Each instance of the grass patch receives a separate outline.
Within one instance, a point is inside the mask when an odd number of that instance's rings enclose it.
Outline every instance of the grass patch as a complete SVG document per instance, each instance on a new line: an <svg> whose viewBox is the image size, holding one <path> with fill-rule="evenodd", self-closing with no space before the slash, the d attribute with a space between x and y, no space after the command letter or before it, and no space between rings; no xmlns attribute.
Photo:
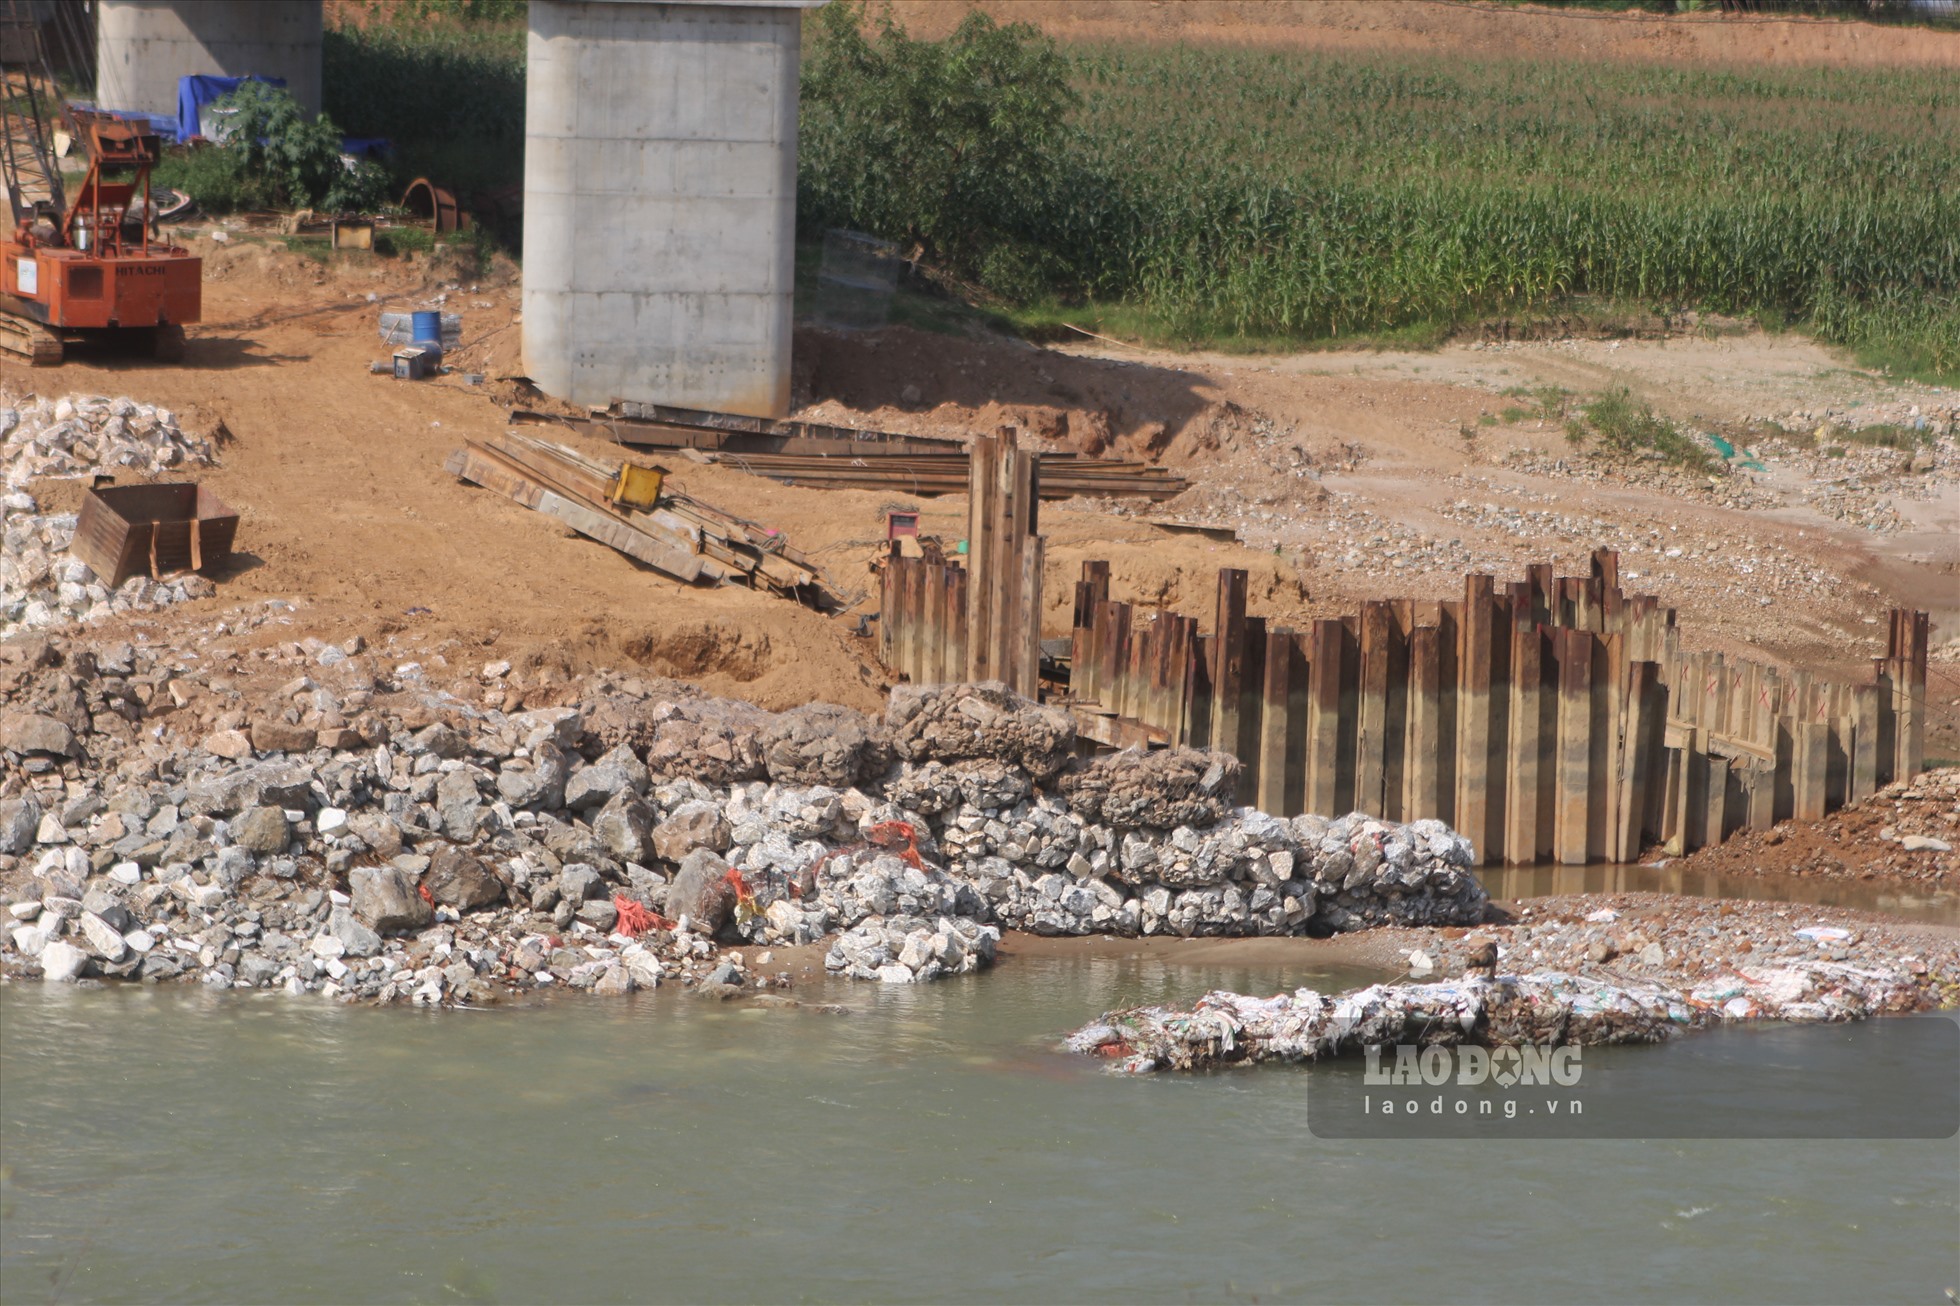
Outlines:
<svg viewBox="0 0 1960 1306"><path fill-rule="evenodd" d="M1648 458L1702 474L1714 472L1719 462L1711 452L1672 421L1655 413L1647 403L1634 399L1629 390L1622 388L1604 393L1580 407L1578 415L1568 419L1567 436L1577 445L1592 439L1604 452L1624 458Z"/></svg>
<svg viewBox="0 0 1960 1306"><path fill-rule="evenodd" d="M1572 396L1569 392L1558 386L1548 384L1534 387L1514 386L1502 391L1503 397L1529 400L1529 407L1505 409L1506 421L1532 419L1557 422L1566 419Z"/></svg>
<svg viewBox="0 0 1960 1306"><path fill-rule="evenodd" d="M1846 429L1838 433L1840 438L1852 444L1906 451L1932 444L1929 432L1915 430L1895 424L1874 424L1861 427Z"/></svg>
<svg viewBox="0 0 1960 1306"><path fill-rule="evenodd" d="M431 253L437 244L435 234L431 229L413 226L397 226L376 231L374 242L375 252L384 256L393 257L416 253Z"/></svg>
<svg viewBox="0 0 1960 1306"><path fill-rule="evenodd" d="M270 208L273 198L269 184L264 177L252 175L245 166L242 156L236 152L214 147L168 150L152 169L153 187L179 190L191 196L202 211L213 215Z"/></svg>

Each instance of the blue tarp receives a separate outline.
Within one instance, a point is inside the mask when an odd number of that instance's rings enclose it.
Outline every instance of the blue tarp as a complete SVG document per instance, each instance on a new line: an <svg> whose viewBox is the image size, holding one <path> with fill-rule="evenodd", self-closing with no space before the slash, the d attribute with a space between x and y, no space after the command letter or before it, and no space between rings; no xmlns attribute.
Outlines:
<svg viewBox="0 0 1960 1306"><path fill-rule="evenodd" d="M201 134L200 113L203 105L222 98L249 80L259 82L284 89L285 79L251 75L244 77L225 77L205 75L189 75L179 78L178 111L176 138L179 142L188 142L192 136Z"/></svg>

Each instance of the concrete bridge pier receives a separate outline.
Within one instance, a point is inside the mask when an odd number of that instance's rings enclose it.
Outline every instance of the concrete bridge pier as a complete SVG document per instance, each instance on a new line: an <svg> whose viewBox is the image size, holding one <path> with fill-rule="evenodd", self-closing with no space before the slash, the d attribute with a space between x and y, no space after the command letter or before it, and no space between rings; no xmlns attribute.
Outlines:
<svg viewBox="0 0 1960 1306"><path fill-rule="evenodd" d="M321 0L98 0L96 103L106 108L173 118L178 112L178 80L185 75L242 76L252 74L283 79L295 99L311 113L321 109L323 18Z"/></svg>
<svg viewBox="0 0 1960 1306"><path fill-rule="evenodd" d="M801 12L823 0L716 0L653 4L640 0L531 0L529 8L522 345L528 374L547 394L597 406L623 399L762 416L784 416L789 405Z"/></svg>

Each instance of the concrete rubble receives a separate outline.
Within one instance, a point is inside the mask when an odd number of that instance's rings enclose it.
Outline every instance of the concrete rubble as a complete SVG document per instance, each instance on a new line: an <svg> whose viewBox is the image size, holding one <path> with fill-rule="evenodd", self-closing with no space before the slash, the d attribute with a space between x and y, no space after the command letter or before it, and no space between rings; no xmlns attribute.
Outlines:
<svg viewBox="0 0 1960 1306"><path fill-rule="evenodd" d="M618 993L674 981L715 991L774 982L724 949L747 942L768 950L836 938L833 971L890 980L962 973L985 964L1003 927L1053 934L1325 934L1383 924L1472 924L1486 912L1466 841L1435 821L1402 825L1358 816L1283 820L1231 804L1231 761L1189 752L1077 762L1068 717L990 685L898 690L883 720L824 706L780 714L705 697L688 686L603 675L518 699L513 675L472 704L436 682L421 661L383 658L358 640L308 640L242 653L227 643L262 615L225 621L197 653L39 637L0 645L0 881L12 920L0 963L15 973L198 982L389 1001L483 1002L507 991L562 986Z"/></svg>
<svg viewBox="0 0 1960 1306"><path fill-rule="evenodd" d="M1765 1020L1840 1021L1922 1009L1927 1004L1923 981L1902 969L1870 968L1825 961L1782 966L1742 966L1685 988L1653 982L1616 982L1560 971L1466 978L1429 984L1379 984L1331 997L1309 988L1265 998L1220 991L1207 994L1189 1008L1146 1007L1108 1013L1070 1035L1065 1046L1075 1053L1110 1058L1112 1070L1131 1074L1269 1062L1293 1063L1360 1054L1367 1046L1416 1045L1551 1046L1658 1042L1688 1030L1724 1023Z"/></svg>
<svg viewBox="0 0 1960 1306"><path fill-rule="evenodd" d="M29 487L38 480L78 478L103 473L144 480L215 461L210 441L184 434L171 412L124 398L73 395L57 399L31 398L0 409L0 480L4 480L4 548L0 550L0 639L22 631L44 630L78 620L100 620L119 613L143 611L216 593L211 581L195 575L161 581L135 576L111 592L83 561L66 556L78 520L73 513L43 514Z"/></svg>

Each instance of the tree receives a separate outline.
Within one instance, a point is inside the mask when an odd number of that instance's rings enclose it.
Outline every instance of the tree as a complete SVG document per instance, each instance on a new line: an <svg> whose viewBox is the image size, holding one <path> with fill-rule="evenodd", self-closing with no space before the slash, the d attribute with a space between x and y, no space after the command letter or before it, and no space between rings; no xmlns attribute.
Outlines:
<svg viewBox="0 0 1960 1306"><path fill-rule="evenodd" d="M969 273L983 269L991 252L1027 243L1021 219L1032 197L1057 184L1066 113L1076 104L1065 59L1052 40L1025 23L999 25L984 14L971 11L944 42L915 41L888 15L878 18L867 37L863 5L835 3L813 14L802 78L801 171L808 218L820 225L856 226L910 246L914 257L930 258Z"/></svg>

